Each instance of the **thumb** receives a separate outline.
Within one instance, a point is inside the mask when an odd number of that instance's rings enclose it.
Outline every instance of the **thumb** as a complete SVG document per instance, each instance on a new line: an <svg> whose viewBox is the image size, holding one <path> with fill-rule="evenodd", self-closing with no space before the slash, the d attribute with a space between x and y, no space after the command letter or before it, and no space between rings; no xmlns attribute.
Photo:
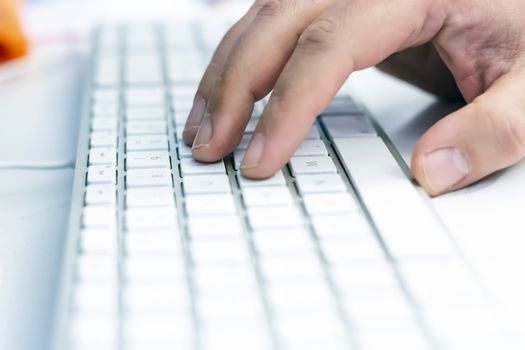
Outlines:
<svg viewBox="0 0 525 350"><path fill-rule="evenodd" d="M418 142L412 161L412 170L415 177L430 195L437 195L459 189L471 184L483 178L492 173L512 165L516 163L525 157L525 79L525 74L519 74L511 73L501 78L492 85L489 90L465 107L441 120L428 131Z"/></svg>
<svg viewBox="0 0 525 350"><path fill-rule="evenodd" d="M27 52L27 45L26 40L23 34L17 12L17 1L9 0L0 0L0 63L22 56Z"/></svg>

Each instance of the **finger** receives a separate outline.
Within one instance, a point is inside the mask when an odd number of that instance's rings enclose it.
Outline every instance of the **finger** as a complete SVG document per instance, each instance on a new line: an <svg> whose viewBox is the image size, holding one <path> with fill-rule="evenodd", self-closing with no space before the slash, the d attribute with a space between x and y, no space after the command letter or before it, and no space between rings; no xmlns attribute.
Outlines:
<svg viewBox="0 0 525 350"><path fill-rule="evenodd" d="M270 92L274 85L276 80L293 51L300 33L321 13L325 10L333 0L325 1L315 1L274 0L266 2L262 5L252 23L235 45L230 55L223 71L216 83L209 101L206 115L195 139L193 146L193 156L200 161L215 161L234 150L240 141L246 125L253 110L254 102L260 99Z"/></svg>
<svg viewBox="0 0 525 350"><path fill-rule="evenodd" d="M223 68L229 54L233 46L239 37L250 24L255 16L260 6L257 2L249 10L224 36L214 54L202 78L195 96L193 106L189 114L183 133L183 139L185 143L191 146L193 143L199 126L203 118L206 109L207 101L210 97L213 86Z"/></svg>
<svg viewBox="0 0 525 350"><path fill-rule="evenodd" d="M0 63L9 60L23 56L27 50L27 43L21 29L17 14L16 2L10 1L0 0Z"/></svg>
<svg viewBox="0 0 525 350"><path fill-rule="evenodd" d="M377 65L380 70L414 85L447 101L455 101L462 100L462 95L455 81L454 77L442 59L432 43L427 44L413 48L408 49L398 53L393 54L384 61Z"/></svg>
<svg viewBox="0 0 525 350"><path fill-rule="evenodd" d="M443 119L433 127L421 138L416 147L412 162L412 168L414 175L421 185L432 195L437 195L462 188L475 182L492 173L507 167L517 162L525 156L525 102L524 85L525 73L519 74L513 74L500 79L486 92L469 105Z"/></svg>
<svg viewBox="0 0 525 350"><path fill-rule="evenodd" d="M318 18L302 35L295 51L278 80L269 103L262 116L242 164L242 171L245 176L252 178L266 178L276 173L292 156L309 131L313 122L338 91L351 72L375 65L396 51L423 41L428 41L434 34L421 26L421 18L425 18L427 11L423 1L413 1L395 2L396 6L387 6L390 1L377 1L369 2L339 1ZM386 18L392 25L385 25Z"/></svg>

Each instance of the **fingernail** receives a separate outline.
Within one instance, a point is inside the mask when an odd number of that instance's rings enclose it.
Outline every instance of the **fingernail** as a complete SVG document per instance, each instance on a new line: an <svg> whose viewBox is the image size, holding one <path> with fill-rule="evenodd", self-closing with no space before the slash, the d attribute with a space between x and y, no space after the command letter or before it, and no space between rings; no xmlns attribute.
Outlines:
<svg viewBox="0 0 525 350"><path fill-rule="evenodd" d="M200 95L196 95L192 108L188 116L187 122L186 125L190 126L184 130L188 131L193 128L194 128L200 124L203 118L206 108L206 101Z"/></svg>
<svg viewBox="0 0 525 350"><path fill-rule="evenodd" d="M423 157L423 169L427 184L431 189L437 193L442 193L451 189L465 178L470 172L470 167L466 158L462 152L455 148L443 148L430 153Z"/></svg>
<svg viewBox="0 0 525 350"><path fill-rule="evenodd" d="M211 118L209 115L205 117L200 126L197 133L192 149L195 150L205 147L209 144L213 134L213 130Z"/></svg>
<svg viewBox="0 0 525 350"><path fill-rule="evenodd" d="M258 166L263 153L265 142L265 138L264 134L259 132L254 135L251 141L248 149L243 160L241 165L241 169L247 169L252 168Z"/></svg>

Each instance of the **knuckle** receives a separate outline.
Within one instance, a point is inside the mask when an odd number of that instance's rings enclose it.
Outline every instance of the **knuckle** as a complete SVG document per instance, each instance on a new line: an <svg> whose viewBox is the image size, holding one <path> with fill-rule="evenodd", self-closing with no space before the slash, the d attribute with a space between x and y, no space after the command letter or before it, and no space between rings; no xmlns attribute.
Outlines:
<svg viewBox="0 0 525 350"><path fill-rule="evenodd" d="M306 29L299 39L297 48L301 50L312 51L324 51L328 49L334 48L336 44L335 40L338 30L338 22L331 18L322 18L319 19Z"/></svg>
<svg viewBox="0 0 525 350"><path fill-rule="evenodd" d="M293 0L262 0L258 2L258 17L273 17L281 15L286 12L289 7L291 7Z"/></svg>
<svg viewBox="0 0 525 350"><path fill-rule="evenodd" d="M521 158L525 155L525 117L511 108L506 108L499 105L481 103L483 112L481 114L493 135L495 142L496 151L504 157L512 158L513 160Z"/></svg>

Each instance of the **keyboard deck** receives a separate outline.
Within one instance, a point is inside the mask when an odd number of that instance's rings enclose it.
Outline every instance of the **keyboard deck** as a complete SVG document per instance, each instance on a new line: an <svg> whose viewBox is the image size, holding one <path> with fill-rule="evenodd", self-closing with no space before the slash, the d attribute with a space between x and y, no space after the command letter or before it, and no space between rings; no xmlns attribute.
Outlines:
<svg viewBox="0 0 525 350"><path fill-rule="evenodd" d="M81 136L70 237L75 247L70 255L71 277L67 294L66 349L331 349L435 349L460 344L475 344L479 350L500 336L501 328L485 294L444 229L411 235L411 230L393 230L410 224L388 213L392 206L403 205L403 189L417 197L416 190L405 177L400 183L393 204L385 192L386 206L374 202L378 191L389 192L373 183L382 179L380 164L391 164L404 177L364 110L349 97L340 94L318 120L305 141L286 167L270 180L254 181L240 177L239 165L266 100L258 102L238 150L217 164L201 164L191 159L191 148L183 143L181 135L200 77L224 27L211 29L196 24L119 26L102 28L95 34L91 82ZM478 329L491 330L479 342ZM424 206L413 206L426 219Z"/></svg>

